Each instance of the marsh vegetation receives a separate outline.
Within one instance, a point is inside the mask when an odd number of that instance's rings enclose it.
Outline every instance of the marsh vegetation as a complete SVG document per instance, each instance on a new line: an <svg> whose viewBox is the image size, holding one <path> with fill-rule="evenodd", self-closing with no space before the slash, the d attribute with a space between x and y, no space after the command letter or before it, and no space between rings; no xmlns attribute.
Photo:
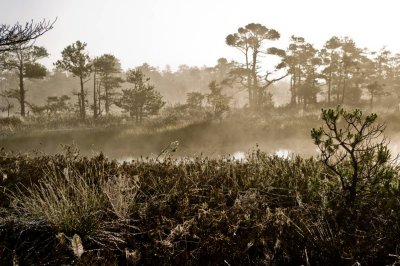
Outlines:
<svg viewBox="0 0 400 266"><path fill-rule="evenodd" d="M41 153L34 156L12 153L2 150L0 158L0 169L3 177L1 186L0 255L4 263L12 261L24 264L73 264L77 265L132 264L150 265L159 264L183 264L188 265L215 264L244 265L253 264L282 265L305 264L350 265L357 264L396 264L399 260L398 248L400 212L398 197L400 180L399 169L382 135L385 124L377 123L375 114L365 115L360 111L349 112L339 107L323 111L322 127L313 129L311 134L321 153L319 157L306 159L292 154L285 158L266 153L256 148L247 154L244 160L236 160L230 157L212 158L200 156L181 158L174 158L176 143L156 158L139 158L123 163L108 159L102 154L90 157L80 155L77 147L65 146L63 153L49 155Z"/></svg>

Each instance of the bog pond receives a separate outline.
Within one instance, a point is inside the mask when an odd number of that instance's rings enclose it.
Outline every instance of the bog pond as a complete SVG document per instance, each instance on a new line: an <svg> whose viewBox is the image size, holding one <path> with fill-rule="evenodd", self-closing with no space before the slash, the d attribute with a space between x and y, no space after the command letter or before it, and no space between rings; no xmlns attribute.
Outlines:
<svg viewBox="0 0 400 266"><path fill-rule="evenodd" d="M291 152L306 156L315 156L315 148L307 131L288 134L271 133L258 129L231 127L220 128L216 125L202 124L195 124L186 127L158 132L138 132L128 128L81 129L36 131L32 132L20 132L12 135L0 137L0 146L15 152L32 152L37 151L52 154L62 152L62 145L76 145L79 149L81 154L89 156L102 152L111 159L126 160L141 157L156 157L173 142L178 141L179 145L173 156L186 157L206 156L210 157L229 156L236 159L243 159L246 153L257 149L286 158Z"/></svg>

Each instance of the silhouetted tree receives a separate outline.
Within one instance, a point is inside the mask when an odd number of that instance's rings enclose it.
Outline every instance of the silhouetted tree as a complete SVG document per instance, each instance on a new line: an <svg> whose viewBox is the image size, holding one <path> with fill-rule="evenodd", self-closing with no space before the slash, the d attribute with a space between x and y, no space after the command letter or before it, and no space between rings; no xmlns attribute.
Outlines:
<svg viewBox="0 0 400 266"><path fill-rule="evenodd" d="M56 20L50 21L43 20L37 24L32 21L28 22L23 25L17 23L13 25L0 24L0 53L4 52L8 52L18 50L21 45L26 45L28 42L36 39L48 31L52 29L54 24Z"/></svg>
<svg viewBox="0 0 400 266"><path fill-rule="evenodd" d="M322 62L325 67L322 71L322 78L326 80L327 86L327 100L328 106L331 102L331 98L333 82L337 79L338 73L337 73L339 66L338 67L339 62L339 58L338 49L341 45L339 37L334 36L328 40L321 51L321 56Z"/></svg>
<svg viewBox="0 0 400 266"><path fill-rule="evenodd" d="M400 54L396 53L397 54L391 54L391 52L388 56L388 61L385 65L385 80L381 83L385 85L386 95L391 95L396 96L398 97L391 97L390 100L395 101L397 106L397 104L400 98ZM398 106L395 107L398 108Z"/></svg>
<svg viewBox="0 0 400 266"><path fill-rule="evenodd" d="M320 91L318 80L320 79L320 75L317 70L321 66L322 62L321 60L317 55L317 50L310 46L308 52L308 56L304 66L305 79L299 92L299 95L305 107L308 104L313 104L317 103L317 95Z"/></svg>
<svg viewBox="0 0 400 266"><path fill-rule="evenodd" d="M347 91L350 87L355 90L359 90L359 88L355 85L353 81L356 80L357 76L361 74L360 70L360 66L362 58L362 50L356 46L355 42L351 39L347 37L341 39L341 48L339 54L340 58L339 63L339 79L338 84L336 88L336 103L344 103L346 98Z"/></svg>
<svg viewBox="0 0 400 266"><path fill-rule="evenodd" d="M367 90L370 96L370 109L373 110L374 100L375 97L379 95L384 95L383 86L384 88L383 84L378 83L378 81L374 81L374 82L367 85Z"/></svg>
<svg viewBox="0 0 400 266"><path fill-rule="evenodd" d="M187 98L186 103L189 108L200 108L202 107L202 103L205 97L205 95L199 92L189 92L191 93L187 93Z"/></svg>
<svg viewBox="0 0 400 266"><path fill-rule="evenodd" d="M91 71L91 67L90 59L85 49L88 44L77 41L72 44L67 46L62 52L62 60L58 60L55 64L57 68L67 71L71 72L75 76L79 77L80 83L79 103L80 117L84 120L86 115L85 104L86 100L85 98L84 83L84 79L90 75Z"/></svg>
<svg viewBox="0 0 400 266"><path fill-rule="evenodd" d="M211 81L209 85L210 93L206 95L208 103L209 103L212 109L213 114L215 117L220 119L223 113L229 110L229 103L231 98L227 96L222 93L223 87L215 81Z"/></svg>
<svg viewBox="0 0 400 266"><path fill-rule="evenodd" d="M47 50L43 47L34 46L30 46L26 47L22 45L15 45L13 50L9 52L5 52L0 55L0 64L4 69L11 70L15 70L19 80L19 89L17 92L13 91L9 91L8 94L9 97L13 97L19 101L20 105L20 112L21 116L25 116L26 94L26 90L24 84L24 78L43 78L46 74L47 70L44 66L36 62L37 60L48 56Z"/></svg>
<svg viewBox="0 0 400 266"><path fill-rule="evenodd" d="M370 97L370 109L373 110L374 100L378 100L383 96L390 95L390 92L385 89L387 84L391 86L396 87L395 82L393 79L394 76L392 72L391 59L391 53L386 48L382 48L378 53L372 52L371 54L375 57L367 62L370 63L366 66L364 71L368 73L365 78L367 84L366 87Z"/></svg>
<svg viewBox="0 0 400 266"><path fill-rule="evenodd" d="M235 62L234 61L228 62L229 61L225 58L219 58L217 61L217 65L216 65L212 68L213 74L213 79L217 81L216 82L227 85L231 86L231 79L229 74L235 66Z"/></svg>
<svg viewBox="0 0 400 266"><path fill-rule="evenodd" d="M110 107L114 102L113 96L115 95L112 89L118 88L123 81L120 77L114 75L121 72L121 67L118 59L114 55L108 54L104 54L94 60L94 69L96 74L97 72L100 76L100 83L97 85L104 88L104 92L103 97L99 96L99 100L102 98L104 99L104 105L106 114L109 114ZM100 108L97 109L100 111Z"/></svg>
<svg viewBox="0 0 400 266"><path fill-rule="evenodd" d="M288 69L288 72L291 76L290 84L291 102L292 105L301 103L305 106L309 103L316 103L316 96L319 90L317 86L317 78L319 78L319 74L317 73L317 69L321 64L321 60L317 55L317 50L309 43L307 43L303 37L298 37L292 36L291 41L284 57L283 62Z"/></svg>
<svg viewBox="0 0 400 266"><path fill-rule="evenodd" d="M165 104L160 93L155 90L154 86L148 84L149 78L146 78L142 72L138 69L128 71L127 76L127 81L135 86L128 89L122 89L122 95L118 102L116 102L116 105L128 112L131 117L135 117L138 124L142 123L144 117L148 115L155 115Z"/></svg>
<svg viewBox="0 0 400 266"><path fill-rule="evenodd" d="M259 55L267 53L268 49L262 48L264 42L268 40L277 40L280 38L280 34L276 30L268 28L260 24L250 23L244 27L240 27L236 33L228 35L226 38L226 44L236 48L241 52L242 52L245 58L245 63L233 70L232 74L238 77L240 83L248 90L249 103L250 107L257 108L261 106L265 100L266 93L265 92L266 88L273 83L285 77L285 75L277 79L269 79L269 76L273 73L269 72L265 75L259 75ZM278 55L282 55L285 53L276 49L269 49L271 52L268 54Z"/></svg>

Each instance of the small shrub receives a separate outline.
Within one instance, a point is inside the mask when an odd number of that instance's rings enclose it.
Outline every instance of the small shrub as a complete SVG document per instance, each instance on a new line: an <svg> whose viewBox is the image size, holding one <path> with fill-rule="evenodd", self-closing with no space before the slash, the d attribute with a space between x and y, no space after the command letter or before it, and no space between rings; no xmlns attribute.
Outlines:
<svg viewBox="0 0 400 266"><path fill-rule="evenodd" d="M366 116L359 110L347 111L339 106L335 109L322 110L322 119L326 125L317 129L312 129L311 135L320 151L320 159L328 168L331 174L339 178L345 201L348 206L353 206L358 197L366 193L373 194L377 192L381 186L388 187L384 184L389 184L394 177L395 173L390 165L391 154L386 139L383 134L385 128L384 124L376 123L377 115L373 113Z"/></svg>
<svg viewBox="0 0 400 266"><path fill-rule="evenodd" d="M0 126L9 126L16 127L22 124L23 122L18 117L14 117L14 116L12 117L7 117L1 118L0 116Z"/></svg>

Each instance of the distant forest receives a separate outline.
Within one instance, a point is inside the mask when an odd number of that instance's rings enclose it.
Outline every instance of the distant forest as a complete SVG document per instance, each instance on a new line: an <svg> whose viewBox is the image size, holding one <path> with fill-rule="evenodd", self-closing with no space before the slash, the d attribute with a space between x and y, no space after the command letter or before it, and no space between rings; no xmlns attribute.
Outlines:
<svg viewBox="0 0 400 266"><path fill-rule="evenodd" d="M173 71L167 65L163 70L145 63L127 70L122 70L118 58L111 54L89 57L87 43L79 41L69 45L61 52L62 59L54 63L54 69L49 70L39 63L40 59L49 56L46 48L23 43L16 46L13 50L0 52L0 110L3 116L45 116L76 115L81 118L89 116L98 117L112 114L116 115L126 113L140 121L144 116L157 114L162 110L186 106L211 108L218 116L229 109L246 108L257 111L280 106L297 106L306 110L315 107L339 105L372 109L383 107L393 110L398 109L398 101L400 94L400 54L393 53L384 47L378 52L359 47L351 37L333 37L326 41L323 47L317 47L298 36L292 36L288 47L273 47L274 41L280 39L280 33L261 24L251 23L226 36L226 45L242 54L242 60L238 62L223 58L216 59L215 66L203 67L182 65Z"/></svg>

